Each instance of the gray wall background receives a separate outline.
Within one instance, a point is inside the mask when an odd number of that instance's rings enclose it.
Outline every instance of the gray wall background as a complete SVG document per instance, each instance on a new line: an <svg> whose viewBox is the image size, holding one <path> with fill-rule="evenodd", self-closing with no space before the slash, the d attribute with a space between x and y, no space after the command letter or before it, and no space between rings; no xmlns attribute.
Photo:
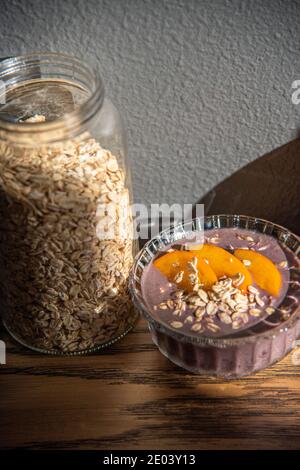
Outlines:
<svg viewBox="0 0 300 470"><path fill-rule="evenodd" d="M39 50L48 50L68 52L97 63L105 80L107 93L121 110L127 121L130 154L136 201L148 203L163 202L195 202L216 184L246 164L297 136L300 125L300 106L293 105L291 99L291 83L300 77L300 5L299 1L193 0L140 1L136 0L60 0L2 0L0 4L0 56Z"/></svg>

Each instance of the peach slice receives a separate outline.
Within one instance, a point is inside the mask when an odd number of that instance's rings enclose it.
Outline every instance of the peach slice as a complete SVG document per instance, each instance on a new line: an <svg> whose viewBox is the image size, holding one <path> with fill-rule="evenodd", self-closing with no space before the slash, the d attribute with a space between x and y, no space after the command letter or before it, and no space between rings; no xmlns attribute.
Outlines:
<svg viewBox="0 0 300 470"><path fill-rule="evenodd" d="M282 281L281 275L275 264L271 260L265 256L257 252L251 250L237 249L234 251L234 255L241 260L247 260L251 262L247 268L251 273L256 284L262 289L266 291L271 295L277 297L280 292Z"/></svg>
<svg viewBox="0 0 300 470"><path fill-rule="evenodd" d="M184 273L181 281L177 283L178 287L190 292L194 289L189 276L191 272L188 264L196 254L188 251L178 251L176 250L165 254L155 260L153 265L157 268L167 277L170 282L174 282L176 276L182 271ZM198 277L199 284L203 284L205 289L209 289L213 284L217 282L217 278L213 270L207 265L203 259L198 259L197 263Z"/></svg>
<svg viewBox="0 0 300 470"><path fill-rule="evenodd" d="M193 247L194 248L190 252L195 254L198 259L204 259L215 273L218 279L223 276L231 277L240 273L244 275L244 280L238 288L243 292L247 292L248 286L252 284L252 277L250 273L243 263L235 256L224 249L220 247L214 245L206 244L201 245L197 245L197 248Z"/></svg>

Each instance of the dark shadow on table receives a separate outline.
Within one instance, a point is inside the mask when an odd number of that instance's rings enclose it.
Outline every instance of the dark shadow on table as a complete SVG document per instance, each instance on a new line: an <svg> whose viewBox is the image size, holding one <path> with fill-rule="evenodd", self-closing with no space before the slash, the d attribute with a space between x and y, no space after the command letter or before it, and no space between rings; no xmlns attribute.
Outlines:
<svg viewBox="0 0 300 470"><path fill-rule="evenodd" d="M205 204L205 214L208 215L225 213L250 215L270 220L286 227L300 236L300 139L296 139L257 159L239 170L216 186L197 202Z"/></svg>

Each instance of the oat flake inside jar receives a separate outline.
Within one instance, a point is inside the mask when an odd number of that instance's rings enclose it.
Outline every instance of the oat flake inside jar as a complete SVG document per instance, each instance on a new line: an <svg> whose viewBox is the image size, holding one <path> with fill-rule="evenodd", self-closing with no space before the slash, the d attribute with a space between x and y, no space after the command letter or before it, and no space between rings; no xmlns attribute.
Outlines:
<svg viewBox="0 0 300 470"><path fill-rule="evenodd" d="M1 313L5 327L20 343L39 351L60 354L89 352L105 346L118 339L131 329L137 319L129 298L127 283L129 271L136 251L136 245L132 238L131 191L130 177L126 160L126 147L124 133L118 112L111 102L105 98L102 80L97 74L79 60L61 54L45 53L13 58L0 63L0 79L4 85L0 103L0 288Z"/></svg>

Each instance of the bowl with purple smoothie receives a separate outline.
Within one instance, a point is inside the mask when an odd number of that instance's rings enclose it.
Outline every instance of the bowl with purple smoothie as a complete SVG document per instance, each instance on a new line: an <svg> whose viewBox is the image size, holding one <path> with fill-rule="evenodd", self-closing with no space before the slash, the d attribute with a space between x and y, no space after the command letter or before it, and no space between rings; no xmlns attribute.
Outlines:
<svg viewBox="0 0 300 470"><path fill-rule="evenodd" d="M145 245L136 258L130 277L130 289L135 306L147 320L152 337L159 350L175 364L193 373L235 378L250 374L269 366L282 358L295 347L300 336L300 238L283 227L259 218L240 215L217 215L197 219L177 225L160 233Z"/></svg>

